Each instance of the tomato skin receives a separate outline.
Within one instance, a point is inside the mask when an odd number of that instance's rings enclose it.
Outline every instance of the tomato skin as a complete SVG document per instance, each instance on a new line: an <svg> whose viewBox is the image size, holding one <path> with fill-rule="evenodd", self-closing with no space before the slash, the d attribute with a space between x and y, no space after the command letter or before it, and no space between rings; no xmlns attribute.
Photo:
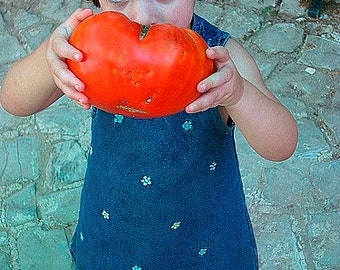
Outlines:
<svg viewBox="0 0 340 270"><path fill-rule="evenodd" d="M145 37L140 38L143 26L128 19L125 15L112 11L106 11L87 18L79 24L71 36L69 42L83 53L84 59L80 62L67 60L70 69L85 85L84 93L89 99L91 104L107 112L140 118L150 118L166 116L180 112L189 104L201 95L197 90L197 84L213 72L213 62L206 57L205 51L208 47L203 38L190 29L179 28L169 24L156 24L151 26Z"/></svg>

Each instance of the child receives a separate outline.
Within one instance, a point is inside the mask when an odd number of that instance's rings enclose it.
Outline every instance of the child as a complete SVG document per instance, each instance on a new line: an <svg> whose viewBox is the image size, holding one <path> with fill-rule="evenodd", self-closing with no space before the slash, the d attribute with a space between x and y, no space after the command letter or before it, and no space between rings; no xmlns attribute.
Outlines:
<svg viewBox="0 0 340 270"><path fill-rule="evenodd" d="M71 250L77 269L157 270L216 269L258 269L256 245L245 203L233 136L235 123L252 147L266 159L278 161L290 158L296 146L297 138L296 123L287 109L281 105L266 87L254 61L244 48L226 33L221 31L193 13L195 0L100 0L93 2L104 10L115 10L142 24L171 23L181 27L190 27L201 35L208 43L207 57L214 61L217 71L197 85L197 90L203 94L182 112L168 117L144 120L109 114L97 108L92 110L92 139L87 171L84 184L78 223L71 246ZM81 62L82 54L67 42L69 35L78 24L93 13L88 9L79 9L64 23L56 29L49 39L30 55L13 65L4 80L0 98L3 108L12 114L23 116L37 113L50 105L64 94L82 105L86 109L90 108L89 100L82 92L84 84L71 73L65 62L66 58Z"/></svg>

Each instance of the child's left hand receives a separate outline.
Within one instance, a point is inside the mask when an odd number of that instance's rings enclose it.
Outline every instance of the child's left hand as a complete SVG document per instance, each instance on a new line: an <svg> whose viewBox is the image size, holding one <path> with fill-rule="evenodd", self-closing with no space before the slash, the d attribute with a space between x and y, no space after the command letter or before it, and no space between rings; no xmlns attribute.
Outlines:
<svg viewBox="0 0 340 270"><path fill-rule="evenodd" d="M200 97L186 107L186 111L189 113L196 113L218 106L222 106L226 107L235 105L241 98L244 90L244 80L239 73L234 63L231 58L227 49L221 46L215 46L207 49L206 53L208 58L214 61L215 67L218 70L210 76L199 83L196 89L203 94Z"/></svg>

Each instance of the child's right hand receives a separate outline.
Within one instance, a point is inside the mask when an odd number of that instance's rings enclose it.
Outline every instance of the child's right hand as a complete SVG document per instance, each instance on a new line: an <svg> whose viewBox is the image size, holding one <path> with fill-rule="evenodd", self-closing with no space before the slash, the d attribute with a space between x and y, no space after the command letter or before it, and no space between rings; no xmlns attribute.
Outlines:
<svg viewBox="0 0 340 270"><path fill-rule="evenodd" d="M56 84L65 95L84 107L85 109L89 109L91 105L88 98L82 93L85 87L84 83L77 78L69 69L65 59L70 59L76 61L81 61L83 56L81 52L69 44L68 40L72 32L84 19L94 14L91 9L77 9L65 22L55 29L48 41L46 53L47 64L48 64L50 71Z"/></svg>

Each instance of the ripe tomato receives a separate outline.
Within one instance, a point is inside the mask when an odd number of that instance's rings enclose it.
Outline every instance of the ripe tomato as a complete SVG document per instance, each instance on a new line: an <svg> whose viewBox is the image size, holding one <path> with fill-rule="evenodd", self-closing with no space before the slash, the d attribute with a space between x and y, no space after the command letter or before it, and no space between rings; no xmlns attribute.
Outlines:
<svg viewBox="0 0 340 270"><path fill-rule="evenodd" d="M84 93L90 100L91 104L105 111L140 118L149 118L166 116L180 112L190 103L200 96L196 89L198 82L210 75L213 70L213 62L207 58L205 52L207 45L200 35L189 29L184 29L168 24L157 24L146 27L130 20L123 14L111 11L107 11L92 16L82 21L72 34L69 41L72 45L82 51L84 58L82 62L76 62L68 60L69 67L76 76L85 83L86 87Z"/></svg>

